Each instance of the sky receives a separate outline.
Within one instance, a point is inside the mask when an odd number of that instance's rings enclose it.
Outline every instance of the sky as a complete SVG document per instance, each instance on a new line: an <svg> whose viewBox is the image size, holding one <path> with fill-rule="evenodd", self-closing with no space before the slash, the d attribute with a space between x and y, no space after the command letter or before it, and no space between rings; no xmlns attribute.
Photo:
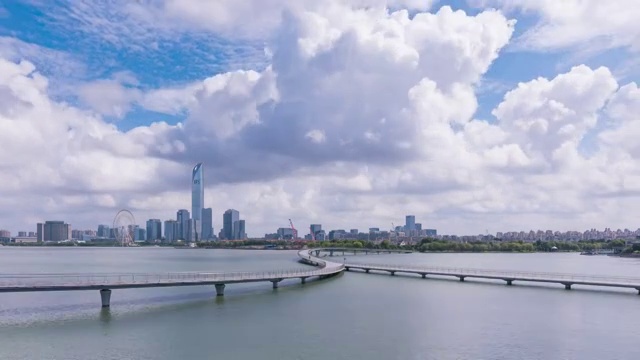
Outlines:
<svg viewBox="0 0 640 360"><path fill-rule="evenodd" d="M290 218L303 235L311 223L321 223L324 229L386 228L403 223L405 214L416 215L416 221L441 233L464 235L529 230L637 229L640 225L640 144L640 9L634 0L217 0L13 0L0 2L0 228L12 231L35 231L37 221L65 220L75 229L96 229L98 224L110 224L119 209L130 209L140 225L150 218L175 219L177 209L190 209L190 172L195 163L204 162L205 206L213 208L215 233L220 230L224 209L235 208L246 221L248 236L258 237L287 225Z"/></svg>

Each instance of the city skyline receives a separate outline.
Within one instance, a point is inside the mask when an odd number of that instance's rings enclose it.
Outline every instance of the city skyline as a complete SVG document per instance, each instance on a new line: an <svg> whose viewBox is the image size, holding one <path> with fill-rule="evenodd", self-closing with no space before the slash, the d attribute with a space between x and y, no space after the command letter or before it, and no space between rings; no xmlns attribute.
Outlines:
<svg viewBox="0 0 640 360"><path fill-rule="evenodd" d="M32 231L35 223L64 218L80 229L108 223L119 209L130 209L140 219L173 219L180 208L199 218L190 199L194 163L208 166L202 191L203 205L211 208L215 233L221 228L220 214L230 208L242 211L249 235L256 236L287 227L289 218L300 227L319 222L330 228L389 228L405 214L415 214L424 226L454 235L530 229L638 228L640 164L633 134L639 131L640 75L634 6L617 6L620 2L566 0L560 7L553 1L393 1L389 0L329 1L325 7L310 1L278 1L267 8L259 2L247 7L230 0L217 7L165 7L149 1L127 6L90 0L86 2L8 1L1 5L0 70L0 104L0 142L6 150L0 153L0 218L10 231ZM607 22L579 15L586 13L607 14ZM598 10L584 11L587 2Z"/></svg>

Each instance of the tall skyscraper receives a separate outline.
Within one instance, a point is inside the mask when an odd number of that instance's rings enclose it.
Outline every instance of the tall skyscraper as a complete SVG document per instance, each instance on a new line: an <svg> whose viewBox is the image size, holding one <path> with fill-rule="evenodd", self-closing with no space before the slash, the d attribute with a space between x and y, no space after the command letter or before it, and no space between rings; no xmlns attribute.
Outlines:
<svg viewBox="0 0 640 360"><path fill-rule="evenodd" d="M230 240L235 240L234 224L239 220L239 211L232 209L228 209L223 216L223 231L225 239Z"/></svg>
<svg viewBox="0 0 640 360"><path fill-rule="evenodd" d="M210 208L204 208L202 211L202 231L201 240L209 240L213 238L213 218L212 209Z"/></svg>
<svg viewBox="0 0 640 360"><path fill-rule="evenodd" d="M406 218L405 231L408 232L412 231L416 229L415 224L415 216L413 215L407 215Z"/></svg>
<svg viewBox="0 0 640 360"><path fill-rule="evenodd" d="M181 240L190 241L191 229L191 224L189 211L185 209L182 209L177 212L178 232L178 239L176 240Z"/></svg>
<svg viewBox="0 0 640 360"><path fill-rule="evenodd" d="M164 236L165 240L163 241L170 243L176 241L180 237L179 234L179 225L178 221L174 220L166 220L164 223Z"/></svg>
<svg viewBox="0 0 640 360"><path fill-rule="evenodd" d="M161 220L157 219L149 219L146 223L146 240L152 241L156 240L160 240L162 236L161 230L161 226L162 226Z"/></svg>
<svg viewBox="0 0 640 360"><path fill-rule="evenodd" d="M192 170L192 208L193 230L194 234L193 241L199 241L202 236L202 213L204 202L204 179L202 163L198 163Z"/></svg>

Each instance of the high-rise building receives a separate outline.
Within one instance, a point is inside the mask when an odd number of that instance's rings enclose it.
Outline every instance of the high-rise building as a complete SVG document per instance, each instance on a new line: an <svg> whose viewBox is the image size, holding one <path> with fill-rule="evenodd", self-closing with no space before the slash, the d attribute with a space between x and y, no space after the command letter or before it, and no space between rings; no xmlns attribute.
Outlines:
<svg viewBox="0 0 640 360"><path fill-rule="evenodd" d="M353 236L357 236L359 233L358 229L350 229L350 235Z"/></svg>
<svg viewBox="0 0 640 360"><path fill-rule="evenodd" d="M202 238L203 229L202 218L202 213L204 202L204 179L202 163L198 163L192 170L192 209L193 229L194 237L189 240L198 241Z"/></svg>
<svg viewBox="0 0 640 360"><path fill-rule="evenodd" d="M164 238L165 242L169 242L170 243L175 241L178 240L179 236L179 225L178 221L174 220L166 220L164 223Z"/></svg>
<svg viewBox="0 0 640 360"><path fill-rule="evenodd" d="M202 229L201 240L208 240L212 239L214 234L213 231L213 214L211 208L204 208L202 211Z"/></svg>
<svg viewBox="0 0 640 360"><path fill-rule="evenodd" d="M28 234L28 237L37 237L37 233L35 232L30 231Z"/></svg>
<svg viewBox="0 0 640 360"><path fill-rule="evenodd" d="M146 239L150 241L159 240L161 239L162 235L161 229L162 225L161 220L157 219L149 219L146 223Z"/></svg>
<svg viewBox="0 0 640 360"><path fill-rule="evenodd" d="M178 231L178 239L176 240L181 240L190 241L191 229L191 224L189 211L185 209L182 209L177 212Z"/></svg>
<svg viewBox="0 0 640 360"><path fill-rule="evenodd" d="M407 215L406 218L405 228L405 232L409 232L415 230L415 216L413 215Z"/></svg>
<svg viewBox="0 0 640 360"><path fill-rule="evenodd" d="M27 237L27 232L25 231L19 231L18 233L18 237Z"/></svg>
<svg viewBox="0 0 640 360"><path fill-rule="evenodd" d="M293 229L289 228L279 228L277 231L277 235L279 239L293 239L294 234L293 233Z"/></svg>
<svg viewBox="0 0 640 360"><path fill-rule="evenodd" d="M313 237L317 239L317 233L322 230L322 225L320 224L311 224L310 227L310 231L313 236Z"/></svg>
<svg viewBox="0 0 640 360"><path fill-rule="evenodd" d="M110 227L107 225L99 225L98 228L97 232L97 236L101 238L110 238Z"/></svg>
<svg viewBox="0 0 640 360"><path fill-rule="evenodd" d="M44 223L37 223L37 238L39 242L46 241L61 241L71 239L71 226L63 221L47 221Z"/></svg>
<svg viewBox="0 0 640 360"><path fill-rule="evenodd" d="M228 209L223 216L223 232L225 239L230 240L236 240L234 235L238 233L234 231L234 225L239 219L239 211L232 209Z"/></svg>
<svg viewBox="0 0 640 360"><path fill-rule="evenodd" d="M437 230L435 229L425 229L425 232L426 236L437 236Z"/></svg>
<svg viewBox="0 0 640 360"><path fill-rule="evenodd" d="M10 238L11 236L11 232L7 230L0 230L0 237L5 238Z"/></svg>
<svg viewBox="0 0 640 360"><path fill-rule="evenodd" d="M242 240L246 239L246 229L245 220L238 220L237 222L237 226L236 239Z"/></svg>
<svg viewBox="0 0 640 360"><path fill-rule="evenodd" d="M146 230L143 228L141 228L135 224L133 233L134 235L134 241L138 242L142 242L146 240Z"/></svg>
<svg viewBox="0 0 640 360"><path fill-rule="evenodd" d="M420 223L416 223L415 225L415 229L418 233L419 232L422 230L422 224Z"/></svg>

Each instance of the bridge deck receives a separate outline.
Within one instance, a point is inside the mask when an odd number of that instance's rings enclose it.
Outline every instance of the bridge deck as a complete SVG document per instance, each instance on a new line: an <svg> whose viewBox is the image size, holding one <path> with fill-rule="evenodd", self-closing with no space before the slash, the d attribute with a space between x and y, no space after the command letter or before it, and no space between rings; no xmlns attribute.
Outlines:
<svg viewBox="0 0 640 360"><path fill-rule="evenodd" d="M110 289L179 286L209 285L267 281L279 281L287 279L327 275L335 272L333 268L325 268L316 270L299 270L264 272L212 273L169 273L159 274L155 273L149 274L140 273L136 274L45 274L0 275L0 292L50 291Z"/></svg>
<svg viewBox="0 0 640 360"><path fill-rule="evenodd" d="M212 272L152 273L124 273L76 274L69 273L49 274L0 274L0 292L27 292L50 291L93 290L105 290L132 288L164 287L181 286L216 285L217 294L222 296L225 284L252 282L272 282L275 289L278 282L287 279L300 279L304 282L308 277L326 277L340 273L344 270L344 265L314 257L307 249L298 252L301 262L318 267L310 270L302 269L263 272ZM108 299L103 301L103 306L108 306Z"/></svg>
<svg viewBox="0 0 640 360"><path fill-rule="evenodd" d="M557 283L565 285L565 288L570 289L572 285L581 285L598 286L637 289L640 293L640 278L634 277L612 276L585 275L562 273L540 272L506 271L507 270L492 270L461 268L406 266L393 265L345 263L346 270L357 269L367 271L377 271L388 272L392 274L399 273L421 274L423 277L428 275L457 277L462 281L467 278L489 279L506 281L510 285L516 281L528 282Z"/></svg>

